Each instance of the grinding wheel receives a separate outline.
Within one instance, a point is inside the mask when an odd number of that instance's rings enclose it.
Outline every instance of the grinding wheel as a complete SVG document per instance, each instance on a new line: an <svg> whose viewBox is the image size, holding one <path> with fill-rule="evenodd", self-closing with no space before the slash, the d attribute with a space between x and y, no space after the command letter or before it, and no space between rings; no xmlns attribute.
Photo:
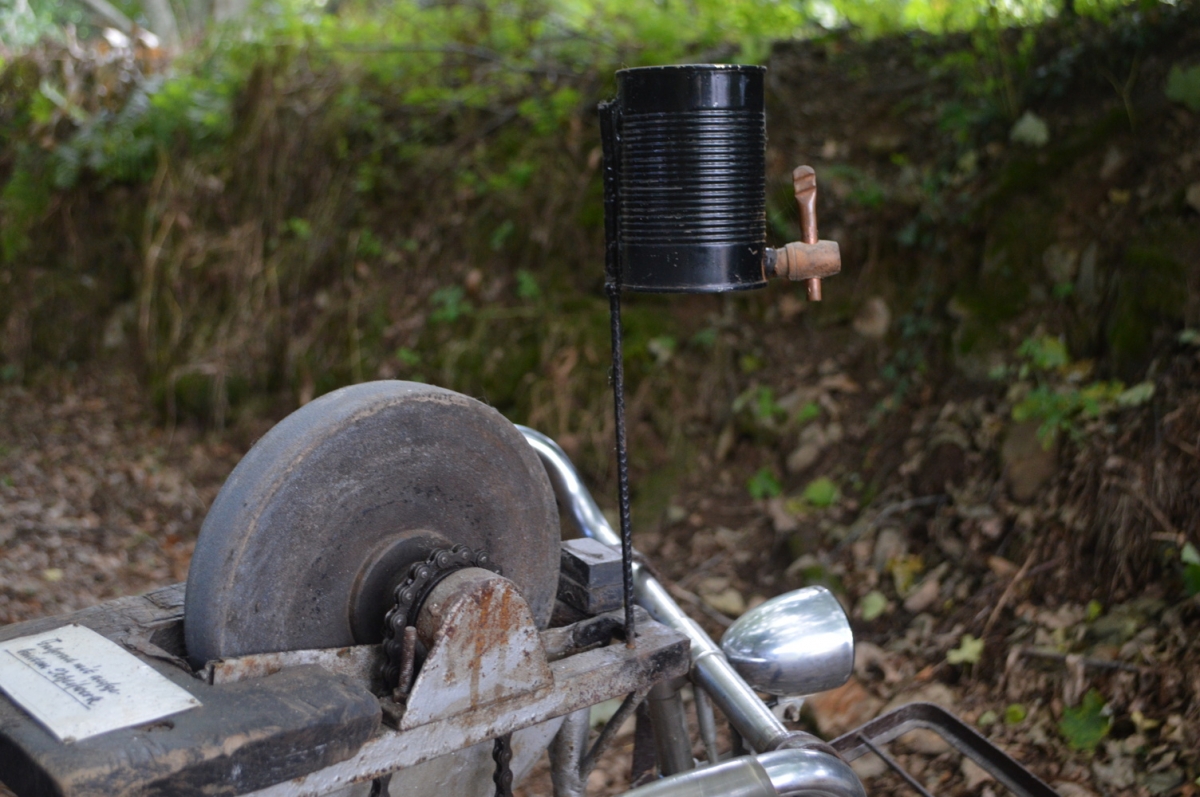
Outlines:
<svg viewBox="0 0 1200 797"><path fill-rule="evenodd" d="M487 552L526 600L539 627L546 626L553 608L559 567L559 526L554 494L542 464L516 428L497 411L469 397L430 385L382 380L340 389L303 406L269 431L238 464L216 498L198 538L187 581L184 630L189 657L197 666L212 659L265 652L335 647L378 642L393 589L413 561L423 560L431 549L458 543Z"/></svg>

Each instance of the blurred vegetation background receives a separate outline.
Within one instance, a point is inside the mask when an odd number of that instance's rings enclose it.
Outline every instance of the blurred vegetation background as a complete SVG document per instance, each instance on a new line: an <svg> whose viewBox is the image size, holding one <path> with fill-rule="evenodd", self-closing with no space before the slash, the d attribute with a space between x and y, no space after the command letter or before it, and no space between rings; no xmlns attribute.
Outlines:
<svg viewBox="0 0 1200 797"><path fill-rule="evenodd" d="M714 623L785 587L827 583L851 606L860 640L901 651L914 680L956 685L993 738L1028 749L1055 778L1096 784L1101 794L1195 795L1199 725L1200 463L1200 2L1186 0L0 0L0 583L0 619L34 616L183 576L204 508L233 463L271 423L316 396L350 383L382 377L426 381L470 394L557 438L607 505L615 491L597 103L613 95L618 68L681 62L749 62L767 65L767 234L774 247L801 237L790 174L802 162L817 168L821 235L840 242L844 267L815 306L793 284L732 296L629 296L625 303L625 351L636 540ZM1070 676L1010 670L1027 644L1050 645ZM91 581L56 551L104 539ZM1101 700L1067 655L1104 658ZM133 580L106 580L133 552L146 563ZM122 467L133 484L161 482L163 498L120 487ZM99 433L87 420L106 405L121 410ZM1091 752L1110 728L1115 738L1102 759Z"/></svg>
<svg viewBox="0 0 1200 797"><path fill-rule="evenodd" d="M884 296L896 349L882 371L901 397L940 362L978 380L1003 373L1023 342L1048 334L1095 371L1065 400L1054 385L1028 413L1057 427L1107 406L1142 377L1151 347L1186 327L1196 302L1187 288L1196 228L1185 201L1187 169L1150 192L1120 239L1061 238L1051 220L1072 207L1071 174L1121 136L1140 147L1167 122L1200 106L1194 5L1143 0L688 0L530 0L455 2L432 0L2 0L0 10L0 380L36 379L37 370L111 361L133 366L164 417L227 426L241 414L274 415L344 383L383 376L429 380L482 397L512 416L565 438L599 470L607 460L605 304L600 289L602 220L595 104L613 92L613 72L622 67L687 61L765 63L770 69L770 234L777 244L799 235L786 175L799 161L816 159L831 187L821 213L846 253L845 286L803 323L846 326L868 294ZM670 311L651 297L631 304L628 325L632 392L667 397L682 388L666 365L680 352L746 376L756 370L717 333L736 316L770 321L774 300L742 297ZM663 441L683 434L670 401L657 399ZM1098 203L1129 204L1128 188L1099 188ZM1114 170L1138 161L1122 143Z"/></svg>

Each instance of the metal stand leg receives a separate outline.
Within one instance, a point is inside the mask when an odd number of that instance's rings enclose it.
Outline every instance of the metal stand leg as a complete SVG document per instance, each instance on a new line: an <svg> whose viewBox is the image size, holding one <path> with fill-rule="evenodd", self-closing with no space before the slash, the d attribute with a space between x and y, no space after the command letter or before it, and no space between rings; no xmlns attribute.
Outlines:
<svg viewBox="0 0 1200 797"><path fill-rule="evenodd" d="M554 797L585 797L587 774L582 772L581 766L587 747L590 719L590 708L584 708L567 715L549 749Z"/></svg>
<svg viewBox="0 0 1200 797"><path fill-rule="evenodd" d="M660 772L664 777L695 768L692 752L685 708L683 704L679 683L660 682L650 690L647 703L654 730L655 745Z"/></svg>

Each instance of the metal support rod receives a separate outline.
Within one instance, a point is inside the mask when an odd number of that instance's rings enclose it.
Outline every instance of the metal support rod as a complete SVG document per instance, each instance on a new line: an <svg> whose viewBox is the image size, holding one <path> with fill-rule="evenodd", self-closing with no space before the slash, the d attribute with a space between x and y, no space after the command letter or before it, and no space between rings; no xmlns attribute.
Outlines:
<svg viewBox="0 0 1200 797"><path fill-rule="evenodd" d="M551 763L551 777L554 797L586 797L586 781L589 773L582 770L583 759L587 749L588 736L590 728L590 708L585 708L571 713L566 716L549 749L549 755Z"/></svg>
<svg viewBox="0 0 1200 797"><path fill-rule="evenodd" d="M712 705L707 693L703 688L695 686L693 690L694 694L697 723L700 736L706 751L707 763L711 765L717 763L719 759L717 746L715 718Z"/></svg>
<svg viewBox="0 0 1200 797"><path fill-rule="evenodd" d="M612 343L612 385L613 389L620 523L621 528L620 543L622 562L625 638L627 648L635 647L635 634L632 536L624 393L620 289L618 282L611 282L606 285L610 301L610 320Z"/></svg>
<svg viewBox="0 0 1200 797"><path fill-rule="evenodd" d="M898 774L915 790L924 797L934 797L931 793L893 758L888 752L873 742L865 735L860 733L857 738L864 744L890 768Z"/></svg>
<svg viewBox="0 0 1200 797"><path fill-rule="evenodd" d="M599 759L608 749L620 728L629 718L646 697L649 689L639 689L626 697L605 726L581 762L580 773L590 773Z"/></svg>
<svg viewBox="0 0 1200 797"><path fill-rule="evenodd" d="M866 797L863 786L849 765L832 754L809 749L787 749L751 756L745 756L708 767L678 774L626 792L626 797L695 797L699 795L737 795L741 797L794 797L799 794L808 797Z"/></svg>
<svg viewBox="0 0 1200 797"><path fill-rule="evenodd" d="M687 717L680 690L683 678L680 683L660 682L653 687L649 693L647 703L654 732L655 747L660 773L667 776L695 768L691 741L688 730Z"/></svg>
<svg viewBox="0 0 1200 797"><path fill-rule="evenodd" d="M691 643L692 681L707 690L709 695L750 747L760 752L774 749L805 734L789 731L733 668L717 645L679 606L670 596L666 588L637 563L633 563L632 572L637 600L653 618L687 637ZM549 437L527 427L518 427L542 460L562 509L582 533L614 548L623 542L605 518L563 450Z"/></svg>

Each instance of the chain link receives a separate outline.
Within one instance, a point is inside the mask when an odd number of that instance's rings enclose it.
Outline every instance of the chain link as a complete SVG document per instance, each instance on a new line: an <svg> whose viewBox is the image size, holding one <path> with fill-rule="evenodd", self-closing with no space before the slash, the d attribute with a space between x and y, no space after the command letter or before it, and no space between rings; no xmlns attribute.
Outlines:
<svg viewBox="0 0 1200 797"><path fill-rule="evenodd" d="M425 561L414 563L410 568L408 577L395 588L394 595L395 602L385 616L383 649L385 659L382 671L384 682L389 690L395 690L399 683L405 653L404 636L404 627L415 624L415 612L424 598L435 584L451 572L470 567L483 568L501 575L501 569L491 561L490 556L486 551L475 551L462 544L457 544L449 548L432 551Z"/></svg>
<svg viewBox="0 0 1200 797"><path fill-rule="evenodd" d="M496 788L495 793L496 797L513 797L512 787L513 781L513 775L511 769L512 752L511 745L511 732L496 738L493 747L493 759L495 763L493 778Z"/></svg>

